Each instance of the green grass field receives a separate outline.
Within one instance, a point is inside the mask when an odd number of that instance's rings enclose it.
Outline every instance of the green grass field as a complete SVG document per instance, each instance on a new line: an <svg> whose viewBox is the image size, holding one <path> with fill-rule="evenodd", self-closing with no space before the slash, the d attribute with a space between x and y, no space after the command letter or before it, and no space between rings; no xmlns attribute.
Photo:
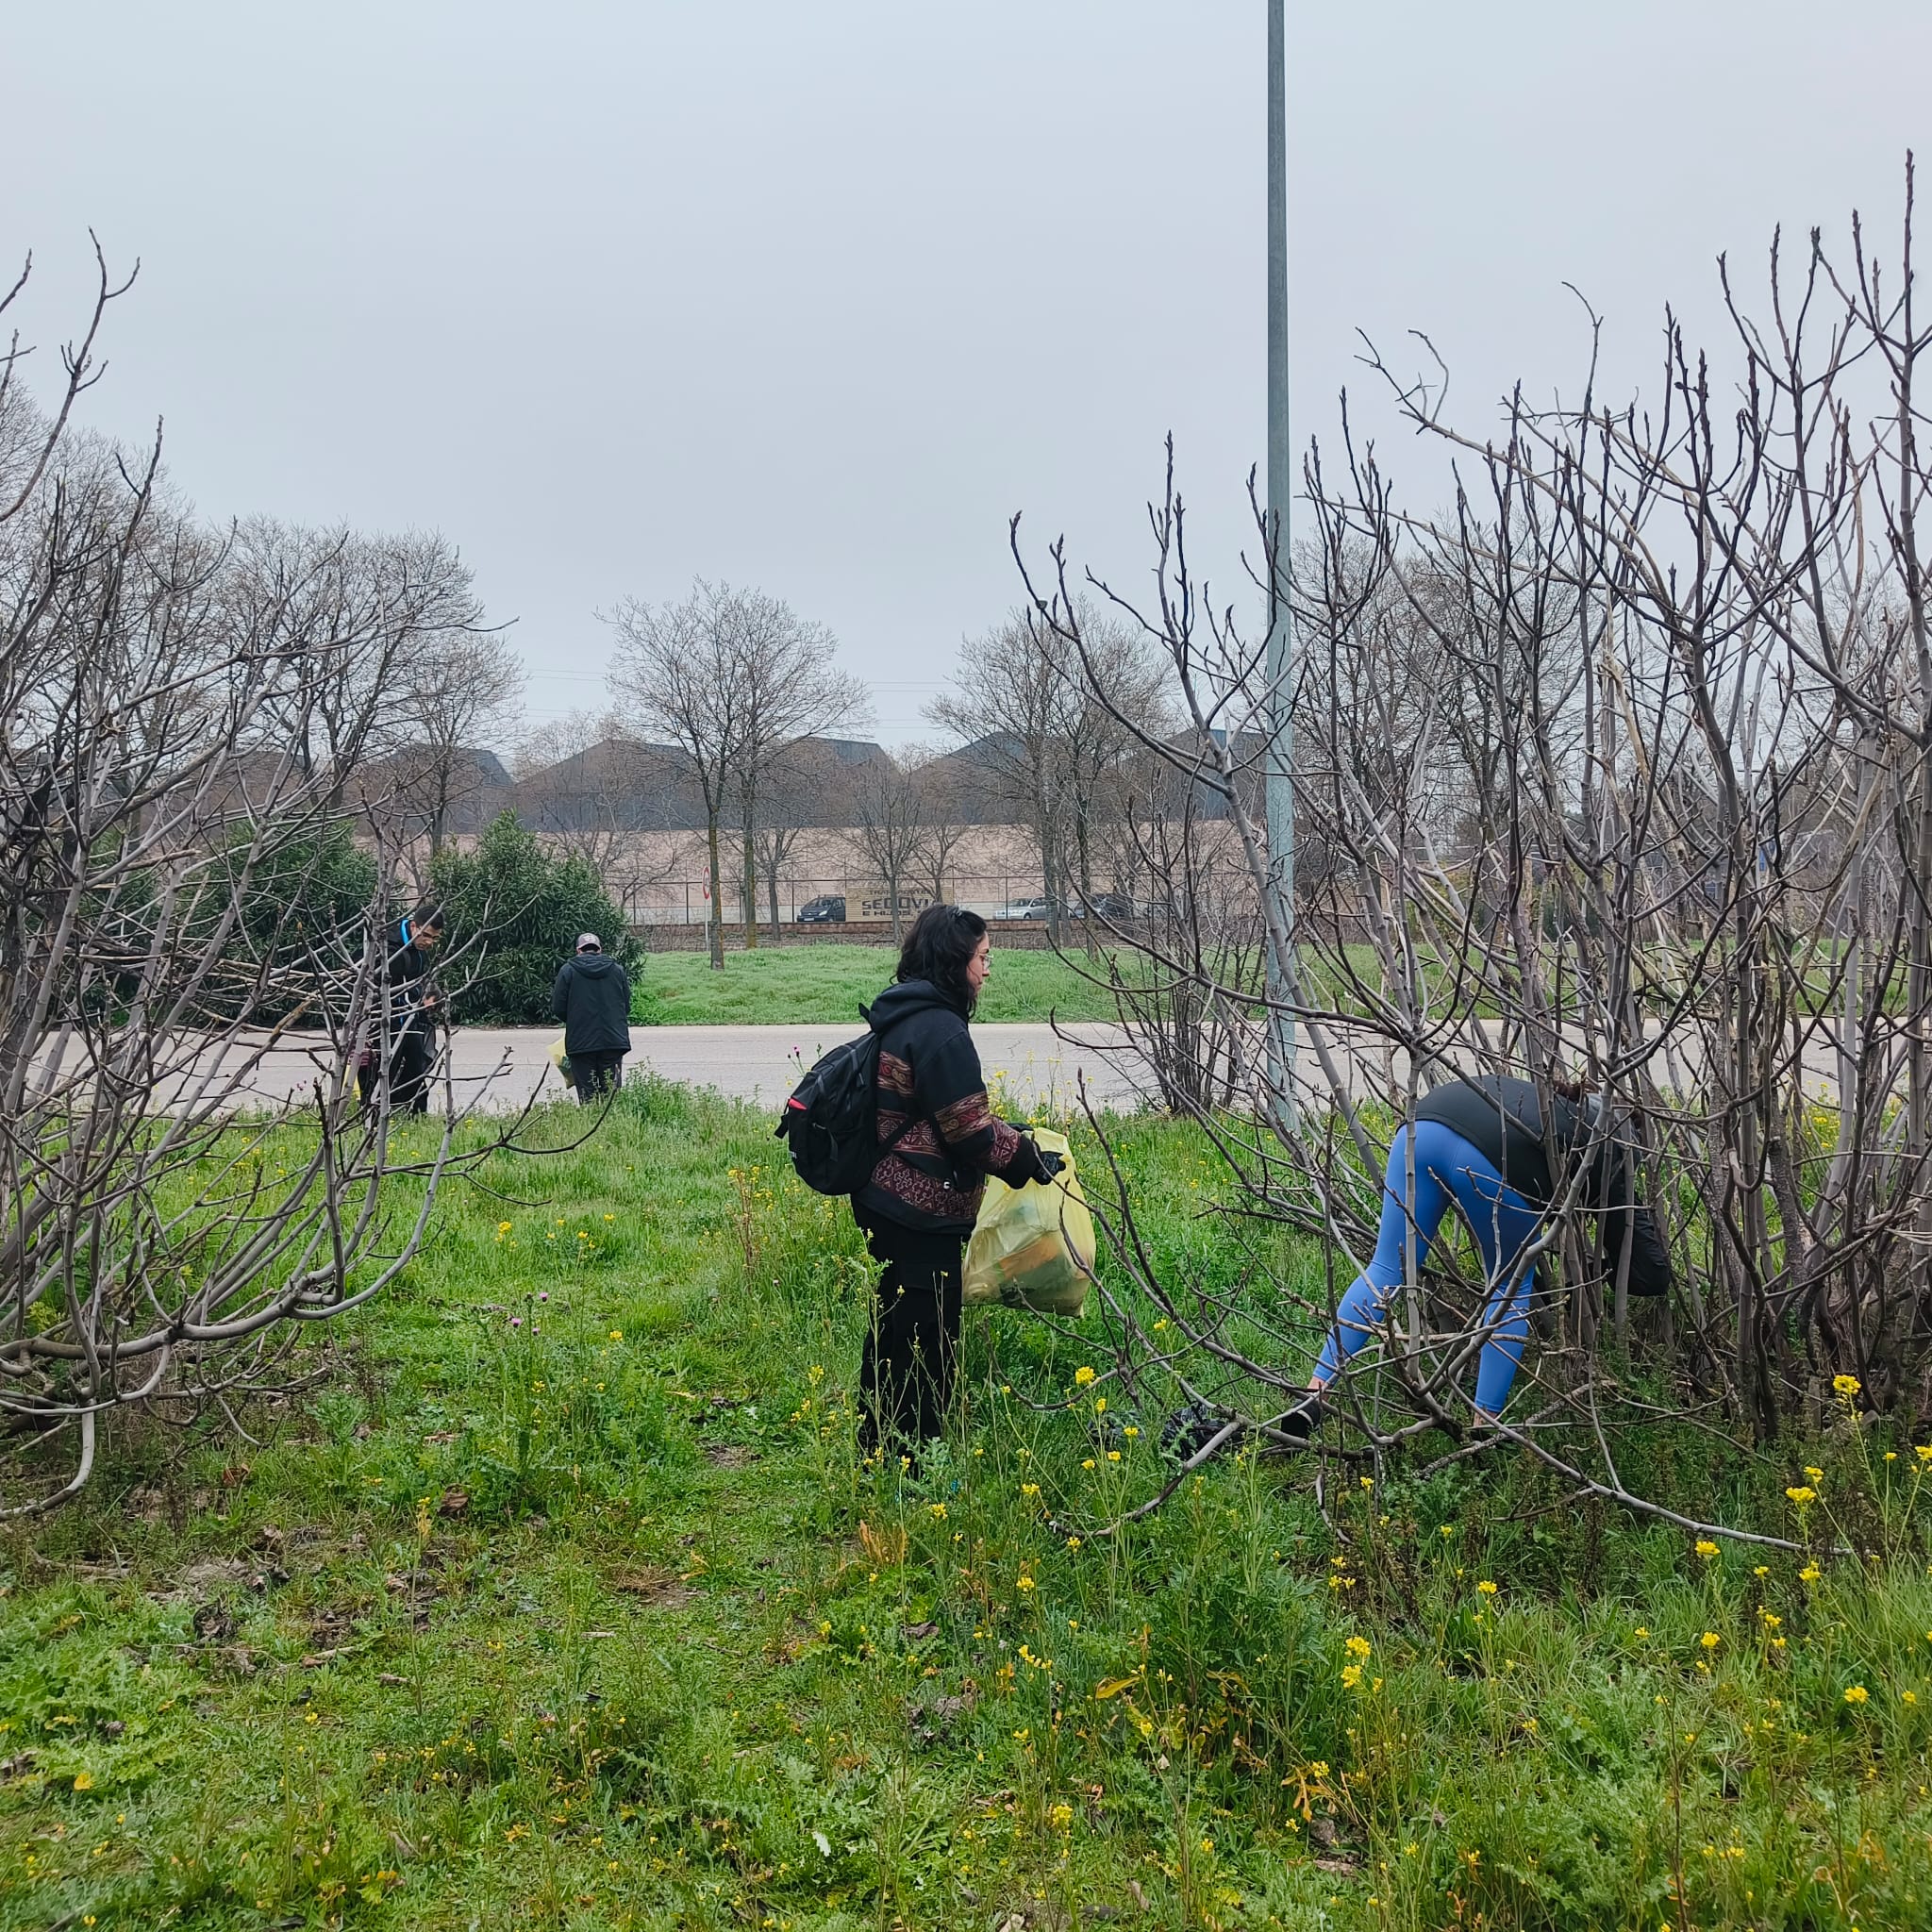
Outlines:
<svg viewBox="0 0 1932 1932"><path fill-rule="evenodd" d="M1161 1480L1153 1425L1077 1373L1108 1359L1094 1316L1081 1340L1004 1311L970 1316L958 1435L916 1486L855 1462L851 1392L869 1283L848 1214L774 1171L761 1116L647 1081L575 1152L500 1158L445 1197L436 1236L398 1293L307 1344L326 1383L243 1417L253 1437L114 1426L93 1489L61 1515L0 1530L0 1926L496 1928L1225 1927L1906 1927L1932 1923L1932 1604L1920 1456L1862 1435L1787 1446L1765 1476L1717 1432L1657 1430L1630 1475L1694 1508L1789 1525L1784 1483L1815 1488L1809 1525L1890 1524L1891 1555L1868 1562L1712 1550L1570 1497L1526 1460L1405 1474L1227 1461L1117 1541L1081 1532ZM1244 1261L1210 1217L1215 1173L1188 1131L1137 1120L1119 1138L1157 1266L1239 1290Z"/></svg>
<svg viewBox="0 0 1932 1932"><path fill-rule="evenodd" d="M892 976L897 956L889 946L800 943L727 953L724 971L714 972L704 953L668 952L650 955L634 992L633 1020L638 1024L858 1023L859 1005L873 1000ZM1112 1019L1115 1009L1104 989L1091 984L1077 968L1049 952L999 949L995 926L994 965L976 1017L992 1022Z"/></svg>

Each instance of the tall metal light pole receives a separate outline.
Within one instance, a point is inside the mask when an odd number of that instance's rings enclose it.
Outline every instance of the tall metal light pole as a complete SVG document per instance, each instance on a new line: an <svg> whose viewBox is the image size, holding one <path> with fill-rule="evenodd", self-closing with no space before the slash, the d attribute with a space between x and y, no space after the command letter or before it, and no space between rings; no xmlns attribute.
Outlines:
<svg viewBox="0 0 1932 1932"><path fill-rule="evenodd" d="M1286 110L1284 0L1268 0L1267 487L1264 537L1272 569L1267 655L1269 741L1264 772L1272 894L1291 946L1294 934L1294 805L1291 674L1292 651L1288 593L1291 482L1287 279ZM1274 1116L1284 1128L1293 1125L1296 1026L1284 1004L1291 991L1272 946L1268 954L1267 986L1272 1002L1268 1032L1268 1073Z"/></svg>

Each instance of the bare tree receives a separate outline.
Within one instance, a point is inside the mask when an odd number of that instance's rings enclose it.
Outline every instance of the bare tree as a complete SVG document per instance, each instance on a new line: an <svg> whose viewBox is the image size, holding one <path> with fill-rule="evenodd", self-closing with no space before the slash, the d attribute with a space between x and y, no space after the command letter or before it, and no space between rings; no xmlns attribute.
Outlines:
<svg viewBox="0 0 1932 1932"><path fill-rule="evenodd" d="M813 764L782 758L774 764L759 790L754 844L756 865L763 879L767 899L767 915L774 940L782 936L778 884L783 872L803 841L808 823L823 823L831 802L824 797L824 774Z"/></svg>
<svg viewBox="0 0 1932 1932"><path fill-rule="evenodd" d="M920 828L913 862L914 871L929 888L933 903L945 902L955 855L968 829L957 769L932 747L916 745L902 748L898 759L920 792Z"/></svg>
<svg viewBox="0 0 1932 1932"><path fill-rule="evenodd" d="M737 760L746 731L746 695L742 675L745 655L739 592L697 579L691 596L677 604L651 605L634 597L624 599L607 618L617 637L608 676L613 697L626 722L639 735L668 738L682 755L705 810L710 906L709 954L712 969L724 969L720 824L728 788L737 776Z"/></svg>
<svg viewBox="0 0 1932 1932"><path fill-rule="evenodd" d="M439 536L367 537L341 527L315 531L259 516L240 524L232 540L234 568L224 575L223 594L232 623L273 641L287 662L289 689L275 693L266 715L309 777L327 776L340 802L359 766L394 752L408 731L406 705L411 678L437 640L467 631L481 619L469 575L453 547ZM365 797L379 805L385 787L379 780L362 787Z"/></svg>
<svg viewBox="0 0 1932 1932"><path fill-rule="evenodd" d="M1059 942L1064 888L1060 862L1065 789L1064 729L1069 702L1065 679L1058 674L1053 656L1039 647L1032 615L1023 608L962 648L954 689L927 708L932 722L959 740L1004 790L1014 821L1027 825L1041 860L1050 938Z"/></svg>
<svg viewBox="0 0 1932 1932"><path fill-rule="evenodd" d="M420 640L402 670L396 708L398 754L408 765L398 776L401 795L420 812L426 828L432 860L442 850L453 808L473 801L477 789L476 748L515 727L525 678L522 660L501 633L480 629L481 606L451 595L450 624ZM469 574L452 556L452 573L467 584Z"/></svg>
<svg viewBox="0 0 1932 1932"><path fill-rule="evenodd" d="M510 770L519 782L518 812L551 850L584 858L628 914L669 880L687 875L694 841L661 836L684 829L687 787L680 755L635 740L616 713L579 708L526 732L512 753Z"/></svg>
<svg viewBox="0 0 1932 1932"><path fill-rule="evenodd" d="M1097 896L1094 863L1104 824L1119 824L1130 805L1122 778L1129 752L1164 724L1162 664L1141 633L1110 613L1084 602L1074 617L1085 644L1084 655L1070 654L1056 632L1041 625L1036 612L1024 608L963 650L955 690L929 708L934 721L972 746L980 761L1003 778L1039 849L1051 939L1060 943L1063 904L1074 898L1084 914ZM1084 928L1090 952L1097 943L1091 919Z"/></svg>
<svg viewBox="0 0 1932 1932"><path fill-rule="evenodd" d="M837 641L826 628L799 619L789 605L758 590L729 592L738 726L729 759L740 808L741 841L741 901L746 948L757 946L757 835L759 797L787 748L804 737L852 727L867 715L868 704L862 686L833 664Z"/></svg>
<svg viewBox="0 0 1932 1932"><path fill-rule="evenodd" d="M1557 1085L1576 1079L1595 1100L1590 1143L1567 1161L1536 1237L1498 1281L1414 1243L1378 1334L1330 1388L1348 1436L1380 1449L1469 1429L1465 1372L1492 1337L1506 1293L1532 1269L1545 1294L1517 1407L1449 1457L1507 1441L1585 1493L1686 1524L1629 1479L1623 1445L1665 1404L1756 1456L1789 1424L1932 1397L1932 620L1918 514L1930 488L1919 375L1932 334L1914 310L1909 178L1903 263L1882 279L1859 225L1844 265L1816 239L1795 271L1773 249L1769 322L1753 319L1725 277L1736 385L1671 322L1655 405L1606 407L1593 359L1569 406L1507 398L1502 426L1464 432L1442 413L1443 382L1381 372L1414 428L1456 453L1459 495L1443 517L1402 510L1375 458L1343 434L1339 470L1307 464L1317 529L1294 565L1295 687L1271 684L1266 647L1274 561L1261 543L1251 628L1190 575L1174 478L1153 511L1158 591L1149 608L1111 597L1171 664L1183 727L1141 738L1174 775L1148 825L1181 860L1205 849L1191 801L1210 801L1265 957L1304 1042L1292 1115L1280 1108L1257 1050L1270 996L1251 964L1235 971L1157 926L1140 941L1148 971L1119 989L1124 1017L1146 1024L1150 995L1189 989L1239 1021L1249 1104L1232 1115L1224 1083L1173 1085L1225 1163L1227 1194L1260 1233L1286 1221L1330 1243L1332 1277L1312 1293L1251 1249L1268 1292L1233 1297L1151 1270L1124 1185L1108 1208L1124 1290L1100 1283L1122 1383L1149 1405L1175 1388L1264 1444L1295 1445L1278 1427L1393 1189L1413 1202L1414 1174L1388 1171L1382 1100L1401 1118L1440 1080L1509 1072L1536 1084L1548 1120ZM1585 1191L1612 1137L1635 1163L1676 1257L1669 1305L1637 1306ZM1319 854L1290 924L1275 896L1255 776L1282 708L1295 716L1297 830ZM1089 577L1076 594L1058 546L1051 575L1029 578L1036 624L1085 667Z"/></svg>
<svg viewBox="0 0 1932 1932"><path fill-rule="evenodd" d="M927 791L917 774L888 758L871 761L858 774L855 784L853 812L853 843L863 863L885 886L895 946L903 938L902 904L906 885L921 863L925 847Z"/></svg>
<svg viewBox="0 0 1932 1932"><path fill-rule="evenodd" d="M103 1412L134 1402L201 1412L286 1382L288 1357L309 1324L368 1302L415 1254L453 1153L453 1117L433 1152L403 1161L418 1183L398 1222L391 1206L397 1167L387 1102L359 1110L351 1088L360 1043L382 1033L380 891L340 916L310 901L316 864L344 830L337 764L369 738L380 687L348 669L362 635L312 622L313 571L262 575L251 547L199 527L162 498L158 454L112 460L65 428L72 400L91 381L92 332L114 293L104 265L92 330L68 355L66 400L23 441L10 352L0 362L1 458L10 490L0 509L0 1473L5 1514L45 1508L88 1482ZM313 1072L311 1108L261 1124L234 1122L267 1055L304 1040Z"/></svg>

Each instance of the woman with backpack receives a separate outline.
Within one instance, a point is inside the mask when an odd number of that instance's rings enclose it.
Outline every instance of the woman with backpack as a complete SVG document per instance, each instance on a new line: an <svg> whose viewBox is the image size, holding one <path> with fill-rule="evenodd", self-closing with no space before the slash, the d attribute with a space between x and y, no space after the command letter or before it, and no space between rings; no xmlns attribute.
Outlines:
<svg viewBox="0 0 1932 1932"><path fill-rule="evenodd" d="M968 1024L991 971L991 945L985 920L959 908L940 903L922 910L905 940L894 978L865 1016L878 1041L876 1166L853 1200L854 1216L883 1270L860 1366L859 1445L868 1456L893 1443L909 1458L945 1427L960 1330L963 1253L976 1220L986 1175L994 1174L1010 1186L1051 1181L1060 1160L993 1114Z"/></svg>

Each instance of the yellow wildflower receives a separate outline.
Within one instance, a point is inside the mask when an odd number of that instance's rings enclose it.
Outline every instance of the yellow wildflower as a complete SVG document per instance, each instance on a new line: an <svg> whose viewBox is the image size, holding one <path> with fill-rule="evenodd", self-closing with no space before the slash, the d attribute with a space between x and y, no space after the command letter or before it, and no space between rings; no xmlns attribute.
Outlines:
<svg viewBox="0 0 1932 1932"><path fill-rule="evenodd" d="M1868 1700L1869 1694L1862 1683L1847 1688L1843 1693L1843 1698L1846 1703L1855 1706L1863 1706Z"/></svg>
<svg viewBox="0 0 1932 1932"><path fill-rule="evenodd" d="M1076 1370L1074 1380L1076 1386L1084 1387L1093 1382L1096 1377L1096 1372L1090 1366L1083 1366Z"/></svg>
<svg viewBox="0 0 1932 1932"><path fill-rule="evenodd" d="M1719 1554L1718 1546L1715 1541L1706 1539L1700 1539L1694 1545L1695 1554L1702 1559L1708 1561Z"/></svg>

